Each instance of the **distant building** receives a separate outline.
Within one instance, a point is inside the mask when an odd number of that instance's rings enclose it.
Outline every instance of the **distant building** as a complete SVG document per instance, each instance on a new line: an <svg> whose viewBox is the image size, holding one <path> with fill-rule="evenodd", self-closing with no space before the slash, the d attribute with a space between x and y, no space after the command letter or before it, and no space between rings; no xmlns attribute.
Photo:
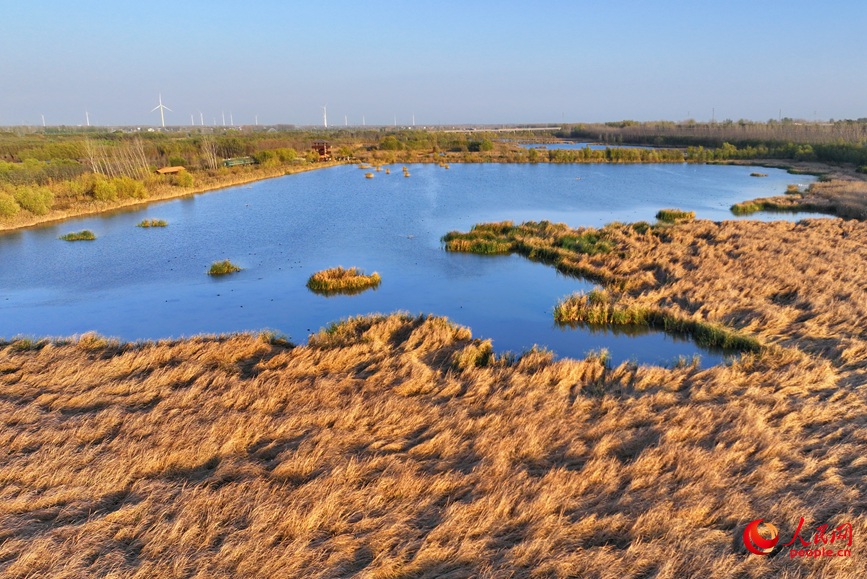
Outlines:
<svg viewBox="0 0 867 579"><path fill-rule="evenodd" d="M332 147L328 141L319 140L313 142L312 149L318 153L320 161L327 161L332 160Z"/></svg>
<svg viewBox="0 0 867 579"><path fill-rule="evenodd" d="M164 167L156 170L156 173L162 175L172 174L176 174L186 169L182 166L170 166L168 167Z"/></svg>

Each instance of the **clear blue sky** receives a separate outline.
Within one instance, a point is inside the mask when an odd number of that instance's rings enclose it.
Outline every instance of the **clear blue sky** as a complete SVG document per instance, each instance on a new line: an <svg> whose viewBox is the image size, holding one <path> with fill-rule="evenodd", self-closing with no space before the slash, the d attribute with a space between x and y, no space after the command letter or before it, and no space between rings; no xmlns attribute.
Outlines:
<svg viewBox="0 0 867 579"><path fill-rule="evenodd" d="M267 123L322 124L322 105L328 105L329 124L376 124L409 124L414 113L417 124L558 122L709 118L765 120L779 116L812 119L867 117L867 3L862 0L730 0L725 2L553 0L542 3L505 0L415 2L392 0L274 1L174 0L125 1L1 0L0 15L0 125L39 124L43 113L48 124L83 124L87 110L94 125L158 125L159 114L150 112L162 92L167 124L189 124L191 114L209 124L231 114L236 124Z"/></svg>

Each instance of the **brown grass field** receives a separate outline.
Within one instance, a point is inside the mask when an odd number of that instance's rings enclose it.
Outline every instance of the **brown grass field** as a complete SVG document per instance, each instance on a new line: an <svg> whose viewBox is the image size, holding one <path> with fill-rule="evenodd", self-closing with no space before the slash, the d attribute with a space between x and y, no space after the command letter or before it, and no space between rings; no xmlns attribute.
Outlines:
<svg viewBox="0 0 867 579"><path fill-rule="evenodd" d="M600 357L557 361L541 350L515 357L491 355L491 344L440 318L399 315L355 319L322 331L299 348L251 334L125 345L91 335L65 341L19 340L0 344L0 575L7 577L523 577L867 577L867 455L867 291L867 223L832 219L772 223L696 221L641 233L611 228L612 252L570 256L574 267L608 271L612 280L625 280L619 300L736 329L766 344L761 351L719 367L607 366ZM746 553L741 536L746 523L761 517L775 524L786 542L803 516L805 540L819 524L853 524L852 557L791 559L787 549L764 556Z"/></svg>

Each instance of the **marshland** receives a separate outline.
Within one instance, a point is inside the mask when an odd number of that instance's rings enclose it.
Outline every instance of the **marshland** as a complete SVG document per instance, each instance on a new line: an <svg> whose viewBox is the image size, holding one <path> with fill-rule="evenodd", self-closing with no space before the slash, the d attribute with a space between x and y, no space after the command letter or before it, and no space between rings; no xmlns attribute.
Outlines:
<svg viewBox="0 0 867 579"><path fill-rule="evenodd" d="M794 176L778 169L762 180L749 178L749 168L692 164L455 164L449 169L432 163L405 165L413 178L403 179L400 164L368 181L363 172L350 164L290 175L106 216L84 217L0 236L0 251L7 266L0 273L3 294L0 335L63 336L92 331L126 340L148 339L276 328L299 344L324 325L353 315L400 311L442 314L492 340L496 351L518 353L539 344L562 356L583 357L588 350L608 349L613 360L668 364L682 356L700 355L706 366L721 362L726 352L698 347L691 340L647 329L634 336L604 330L561 327L554 322L553 309L560 299L575 292L592 290L595 282L511 255L484 256L445 252L439 239L450 230L465 230L477 223L507 219L561 221L573 226L602 226L611 221L652 223L660 209L675 206L706 219L733 219L729 206L744 200L784 193ZM324 300L307 290L308 277L337 263L350 264L389 280L375 291ZM96 232L100 249L83 253L77 243L59 247L56 237L76 227ZM156 212L171 225L158 235L136 235L132 227ZM211 263L229 257L243 274L207 278L200 275ZM605 250L608 241L577 237L565 242ZM805 215L773 214L769 218L801 219ZM805 186L815 179L800 175L793 178Z"/></svg>
<svg viewBox="0 0 867 579"><path fill-rule="evenodd" d="M545 162L423 164L383 157L385 170L370 181L351 164L160 203L159 212L172 226L156 235L134 231L145 209L78 218L0 235L0 440L7 455L0 470L0 572L7 575L234 576L685 576L863 576L865 443L867 363L867 232L863 183L819 180L770 167L756 180L751 166ZM852 558L792 560L783 552L764 557L747 554L739 537L748 520L773 520L787 540L802 516L810 525L852 523L855 541ZM309 276L336 263L352 263L387 280L377 291L325 299L305 289ZM733 205L766 200L819 211L732 214ZM243 274L216 277L201 275L207 264L228 255ZM60 243L60 234L85 227L98 233L95 244Z"/></svg>

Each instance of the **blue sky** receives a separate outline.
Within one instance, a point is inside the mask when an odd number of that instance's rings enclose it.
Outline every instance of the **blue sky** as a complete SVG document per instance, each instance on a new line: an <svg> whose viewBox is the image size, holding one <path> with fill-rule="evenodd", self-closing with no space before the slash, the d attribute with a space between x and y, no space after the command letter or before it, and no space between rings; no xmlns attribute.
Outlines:
<svg viewBox="0 0 867 579"><path fill-rule="evenodd" d="M329 125L356 124L409 124L414 114L418 124L569 122L619 120L740 119L765 120L779 116L812 119L867 117L867 1L851 0L820 2L764 0L716 2L555 0L542 3L485 0L422 2L383 0L317 2L192 0L109 1L1 1L0 9L0 125L39 124L43 113L48 124L83 124L88 110L92 125L158 125L160 114L150 112L162 92L168 124L190 124L190 116L221 125L223 112L237 124L261 123L322 124L322 105L327 105Z"/></svg>

